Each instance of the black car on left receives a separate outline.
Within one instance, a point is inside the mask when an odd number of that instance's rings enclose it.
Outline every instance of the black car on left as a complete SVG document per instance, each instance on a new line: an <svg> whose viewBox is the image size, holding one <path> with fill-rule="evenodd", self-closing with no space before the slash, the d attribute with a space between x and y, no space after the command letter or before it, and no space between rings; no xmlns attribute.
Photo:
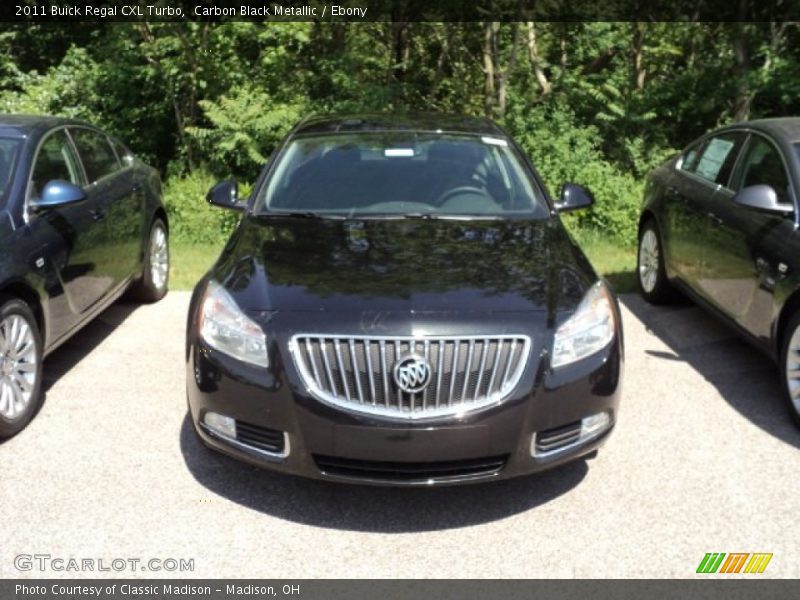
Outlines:
<svg viewBox="0 0 800 600"><path fill-rule="evenodd" d="M0 438L16 434L31 420L41 403L42 359L129 289L142 301L156 301L165 295L168 286L169 262L167 217L161 199L161 184L158 172L135 157L120 141L85 122L54 117L0 115Z"/></svg>

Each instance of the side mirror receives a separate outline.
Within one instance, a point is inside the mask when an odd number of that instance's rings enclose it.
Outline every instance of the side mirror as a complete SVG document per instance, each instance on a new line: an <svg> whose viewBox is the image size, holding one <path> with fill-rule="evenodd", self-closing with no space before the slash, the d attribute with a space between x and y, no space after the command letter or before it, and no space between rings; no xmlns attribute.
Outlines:
<svg viewBox="0 0 800 600"><path fill-rule="evenodd" d="M562 186L559 202L554 205L557 212L567 212L591 206L594 202L594 197L587 189L579 185L571 183L566 183Z"/></svg>
<svg viewBox="0 0 800 600"><path fill-rule="evenodd" d="M82 201L86 199L86 193L82 188L69 182L62 180L52 180L45 185L41 193L40 197L31 201L31 208L35 211L39 211L50 208L55 208L72 204Z"/></svg>
<svg viewBox="0 0 800 600"><path fill-rule="evenodd" d="M210 189L206 196L206 200L211 204L218 207L235 210L244 210L245 204L238 199L238 188L237 183L233 180L225 180L217 184Z"/></svg>
<svg viewBox="0 0 800 600"><path fill-rule="evenodd" d="M794 211L794 207L790 204L780 202L776 192L771 186L763 184L759 184L742 188L734 195L733 200L736 204L753 209L766 212L786 214Z"/></svg>

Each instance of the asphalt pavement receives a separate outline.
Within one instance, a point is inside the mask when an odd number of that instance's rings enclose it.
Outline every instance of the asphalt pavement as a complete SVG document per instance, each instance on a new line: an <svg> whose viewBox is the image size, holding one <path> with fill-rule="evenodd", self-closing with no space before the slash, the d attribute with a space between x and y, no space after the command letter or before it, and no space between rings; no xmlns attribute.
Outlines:
<svg viewBox="0 0 800 600"><path fill-rule="evenodd" d="M184 389L184 334L189 293L174 292L155 305L117 304L46 360L46 402L27 430L0 446L0 577L152 576L294 578L691 577L707 552L766 552L774 555L762 577L800 577L800 522L798 518L800 434L787 417L774 365L692 304L653 308L634 295L622 296L626 351L623 398L616 430L597 457L536 476L497 483L437 489L372 488L311 481L254 468L209 451L198 443L188 422ZM192 571L153 571L147 565L176 566L168 559L191 561ZM135 570L96 572L116 561L139 562ZM68 570L71 559L92 561L95 572ZM50 555L22 571L29 563L18 556Z"/></svg>

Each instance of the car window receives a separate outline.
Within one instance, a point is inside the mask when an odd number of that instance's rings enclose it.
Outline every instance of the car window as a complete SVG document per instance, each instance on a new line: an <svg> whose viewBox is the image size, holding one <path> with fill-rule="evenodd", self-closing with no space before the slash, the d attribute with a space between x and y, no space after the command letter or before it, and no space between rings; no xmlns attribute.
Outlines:
<svg viewBox="0 0 800 600"><path fill-rule="evenodd" d="M706 141L704 140L692 145L684 154L680 164L680 168L685 171L693 173L701 152L705 145Z"/></svg>
<svg viewBox="0 0 800 600"><path fill-rule="evenodd" d="M734 190L754 185L765 184L771 186L776 192L779 202L786 203L792 203L789 180L784 164L776 147L764 138L758 135L753 135L741 162L737 175Z"/></svg>
<svg viewBox="0 0 800 600"><path fill-rule="evenodd" d="M119 170L121 167L107 137L101 133L88 129L77 128L69 130L78 149L86 174L89 183L93 183L102 178Z"/></svg>
<svg viewBox="0 0 800 600"><path fill-rule="evenodd" d="M66 133L63 129L50 134L41 145L34 163L31 179L31 189L30 193L32 198L38 198L44 186L49 182L55 180L64 180L77 185L81 185L80 172L77 157Z"/></svg>
<svg viewBox="0 0 800 600"><path fill-rule="evenodd" d="M20 142L18 139L6 138L0 138L0 206L3 202L15 167Z"/></svg>
<svg viewBox="0 0 800 600"><path fill-rule="evenodd" d="M127 167L132 165L135 159L134 155L129 149L116 139L110 138L113 147L123 167Z"/></svg>
<svg viewBox="0 0 800 600"><path fill-rule="evenodd" d="M746 136L743 132L732 132L708 138L705 142L687 152L681 166L683 170L690 172L712 183L727 186L738 154Z"/></svg>
<svg viewBox="0 0 800 600"><path fill-rule="evenodd" d="M258 200L258 209L273 212L311 212L345 216L364 215L398 215L417 213L436 215L548 216L547 204L511 144L505 139L485 136L459 135L404 131L400 132L349 133L302 136L291 141L279 157L269 180Z"/></svg>

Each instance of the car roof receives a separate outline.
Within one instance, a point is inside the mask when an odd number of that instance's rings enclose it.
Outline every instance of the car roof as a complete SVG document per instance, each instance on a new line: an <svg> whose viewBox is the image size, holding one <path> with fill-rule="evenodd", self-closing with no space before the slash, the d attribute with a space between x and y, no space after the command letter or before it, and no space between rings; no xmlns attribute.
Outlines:
<svg viewBox="0 0 800 600"><path fill-rule="evenodd" d="M759 119L735 123L723 128L724 130L742 128L747 128L762 132L767 134L774 138L787 142L800 142L800 117L782 117L778 118L773 118Z"/></svg>
<svg viewBox="0 0 800 600"><path fill-rule="evenodd" d="M92 126L88 123L75 119L45 115L30 115L0 114L0 136L11 137L27 137L42 132L46 131L54 127L62 125L73 125Z"/></svg>
<svg viewBox="0 0 800 600"><path fill-rule="evenodd" d="M398 131L434 132L500 136L507 137L506 133L488 118L439 113L410 113L404 114L382 113L359 113L357 114L312 116L301 122L293 131L293 135L345 132L373 132Z"/></svg>

